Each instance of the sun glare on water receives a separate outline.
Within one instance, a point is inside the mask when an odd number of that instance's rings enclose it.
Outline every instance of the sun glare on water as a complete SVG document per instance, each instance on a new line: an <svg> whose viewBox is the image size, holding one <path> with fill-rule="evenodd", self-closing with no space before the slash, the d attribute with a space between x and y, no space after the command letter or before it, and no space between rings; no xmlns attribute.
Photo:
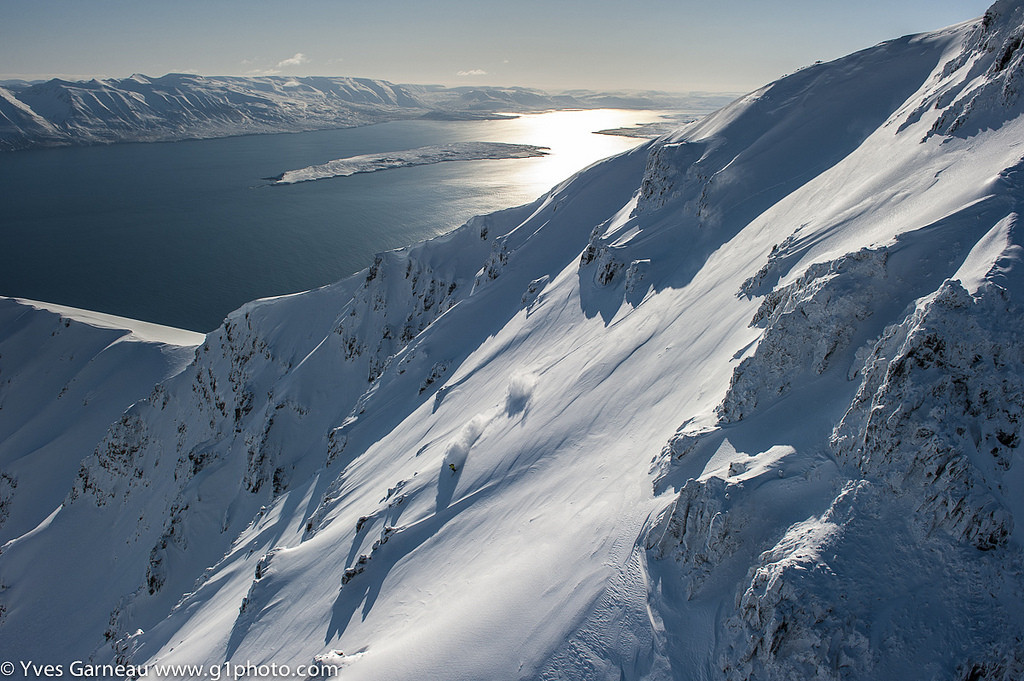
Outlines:
<svg viewBox="0 0 1024 681"><path fill-rule="evenodd" d="M495 122L485 127L482 136L479 127L476 132L481 140L533 145L550 148L549 155L542 157L517 160L497 166L482 162L474 181L482 192L509 194L510 206L534 199L576 172L601 159L633 148L646 141L642 139L595 133L599 131L659 120L662 112L601 109L585 111L559 111L522 115L515 120ZM493 128L493 140L486 135Z"/></svg>

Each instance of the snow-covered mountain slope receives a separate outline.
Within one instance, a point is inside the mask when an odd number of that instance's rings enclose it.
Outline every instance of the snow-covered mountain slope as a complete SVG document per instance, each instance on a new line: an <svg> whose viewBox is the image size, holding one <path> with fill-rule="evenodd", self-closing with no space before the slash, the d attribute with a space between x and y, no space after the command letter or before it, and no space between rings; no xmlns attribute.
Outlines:
<svg viewBox="0 0 1024 681"><path fill-rule="evenodd" d="M978 21L888 43L789 76L678 132L586 169L531 205L478 218L444 237L380 256L369 269L330 287L244 306L204 341L193 362L125 412L87 454L60 507L32 530L4 544L0 562L0 658L178 663L338 663L345 679L1016 679L1024 677L1024 580L1022 569L1024 354L1019 228L1024 106L1016 85L1024 72L1024 1L999 1ZM47 337L31 332L22 343L46 349ZM22 475L46 476L27 459Z"/></svg>
<svg viewBox="0 0 1024 681"><path fill-rule="evenodd" d="M155 383L165 380L190 364L203 335L83 310L11 298L0 298L0 495L0 541L6 542L32 529L59 507L63 497L79 471L78 460L88 454L107 428L129 405L149 394Z"/></svg>
<svg viewBox="0 0 1024 681"><path fill-rule="evenodd" d="M405 88L384 81L361 78L333 77L208 77L185 74L169 74L158 79L136 74L128 78L73 82L56 79L12 91L0 88L0 149L132 141L158 141L270 132L284 132L352 126L421 115L430 108Z"/></svg>

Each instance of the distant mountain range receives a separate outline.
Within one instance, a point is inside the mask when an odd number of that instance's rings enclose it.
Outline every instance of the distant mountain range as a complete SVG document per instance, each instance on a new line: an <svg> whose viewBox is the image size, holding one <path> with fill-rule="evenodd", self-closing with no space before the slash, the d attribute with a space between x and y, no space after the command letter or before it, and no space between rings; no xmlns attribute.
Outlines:
<svg viewBox="0 0 1024 681"><path fill-rule="evenodd" d="M494 117L497 112L521 112L569 108L634 108L681 109L709 112L730 101L731 95L695 93L683 95L659 92L595 92L578 90L557 94L519 87L457 87L398 85L379 80L343 77L212 77L172 73L156 79L137 74L128 78L81 81L52 80L34 83L21 80L0 81L0 151L41 147L124 142L161 141L349 127L405 118L474 119Z"/></svg>

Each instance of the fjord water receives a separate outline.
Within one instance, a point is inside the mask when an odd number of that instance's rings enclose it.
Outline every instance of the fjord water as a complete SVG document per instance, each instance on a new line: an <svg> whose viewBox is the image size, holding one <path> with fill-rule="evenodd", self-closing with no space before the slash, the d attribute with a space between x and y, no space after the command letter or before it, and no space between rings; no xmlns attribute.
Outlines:
<svg viewBox="0 0 1024 681"><path fill-rule="evenodd" d="M596 134L592 131L657 120L656 111L595 110L550 112L497 121L400 121L349 129L163 143L53 149L8 153L0 156L0 238L0 295L28 298L106 312L199 331L214 329L227 313L249 300L322 286L367 266L375 252L403 246L451 230L472 216L528 202L574 172L599 159L635 146L640 140ZM282 172L353 155L400 150L459 141L493 141L550 146L552 154L542 158L451 162L274 187L266 179Z"/></svg>

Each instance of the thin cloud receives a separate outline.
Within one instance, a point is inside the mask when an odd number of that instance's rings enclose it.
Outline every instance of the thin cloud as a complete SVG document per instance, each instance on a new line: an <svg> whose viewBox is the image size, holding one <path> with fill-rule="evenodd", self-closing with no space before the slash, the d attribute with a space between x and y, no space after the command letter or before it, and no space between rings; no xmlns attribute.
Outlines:
<svg viewBox="0 0 1024 681"><path fill-rule="evenodd" d="M487 75L487 71L480 69L473 69L467 70L458 71L456 75L461 77L472 76L478 76Z"/></svg>
<svg viewBox="0 0 1024 681"><path fill-rule="evenodd" d="M279 62L275 68L279 69L296 66L309 62L309 59L302 53L296 53L295 55Z"/></svg>
<svg viewBox="0 0 1024 681"><path fill-rule="evenodd" d="M282 74L282 70L308 63L311 61L304 53L299 52L291 57L279 61L274 67L268 68L251 69L246 72L246 75L253 76L274 76ZM262 60L258 58L247 59L242 60L242 66L251 66Z"/></svg>

